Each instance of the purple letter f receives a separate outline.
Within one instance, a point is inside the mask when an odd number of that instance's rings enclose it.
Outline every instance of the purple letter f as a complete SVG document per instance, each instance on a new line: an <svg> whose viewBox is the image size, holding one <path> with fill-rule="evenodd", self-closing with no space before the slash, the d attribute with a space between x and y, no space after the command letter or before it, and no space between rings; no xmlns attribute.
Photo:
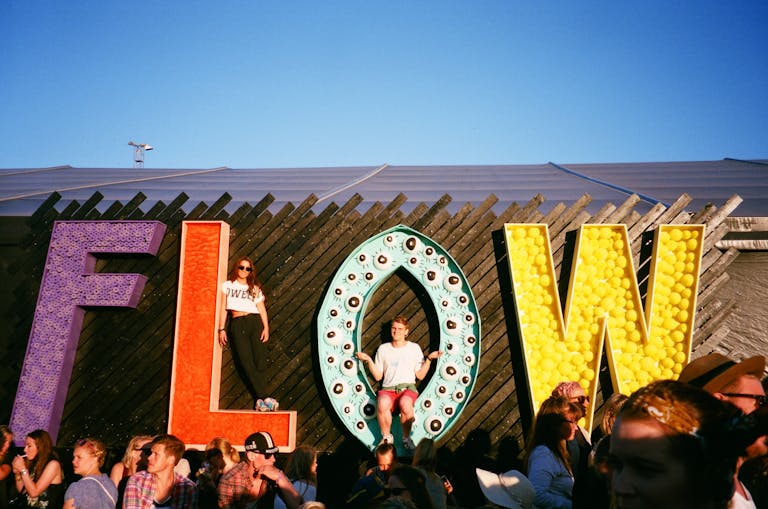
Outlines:
<svg viewBox="0 0 768 509"><path fill-rule="evenodd" d="M148 278L138 274L107 274L93 273L96 261L95 254L137 253L156 254L165 233L165 224L155 221L56 221L54 225L35 313L10 423L17 436L16 443L22 445L26 434L38 428L47 430L56 443L84 315L84 306L136 307Z"/></svg>

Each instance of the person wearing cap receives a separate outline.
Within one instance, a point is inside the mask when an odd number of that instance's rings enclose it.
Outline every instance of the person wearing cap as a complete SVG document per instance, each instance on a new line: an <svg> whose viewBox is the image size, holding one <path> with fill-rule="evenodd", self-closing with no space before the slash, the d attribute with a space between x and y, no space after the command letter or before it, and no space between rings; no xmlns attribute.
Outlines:
<svg viewBox="0 0 768 509"><path fill-rule="evenodd" d="M693 360L681 371L678 380L701 388L712 394L717 398L729 402L740 409L745 414L750 414L765 404L766 396L761 380L765 370L766 362L764 356L756 356L737 362L716 352ZM730 507L737 509L757 507L750 493L738 477L741 466L746 460L768 454L768 436L762 436L746 448L745 455L738 460L734 477L734 491Z"/></svg>
<svg viewBox="0 0 768 509"><path fill-rule="evenodd" d="M274 465L275 461L275 455L279 449L275 444L269 432L259 431L248 436L245 441L246 461L239 463L221 477L218 487L218 499L219 507L223 509L259 508L273 508L275 496L280 496L288 509L296 509L300 503L300 497L286 475Z"/></svg>
<svg viewBox="0 0 768 509"><path fill-rule="evenodd" d="M185 447L184 443L173 435L166 434L153 437L146 471L138 471L129 478L125 490L122 508L127 509L151 509L158 508L181 509L193 509L197 507L197 492L196 485L186 477L174 472L174 468L178 463L184 453Z"/></svg>
<svg viewBox="0 0 768 509"><path fill-rule="evenodd" d="M512 509L533 509L536 492L534 486L520 471L512 470L499 474L478 468L476 470L477 480L484 496L489 502L503 508Z"/></svg>
<svg viewBox="0 0 768 509"><path fill-rule="evenodd" d="M409 435L414 421L414 405L418 396L416 380L422 380L428 374L431 362L442 355L441 351L430 352L425 358L419 345L406 340L409 332L407 318L398 315L391 322L392 343L384 343L378 348L374 359L366 352L357 352L356 357L366 365L374 379L383 383L377 394L377 419L382 435L381 443L393 443L393 437L391 433L392 417L395 408L399 409L402 429L403 448L413 451L416 447Z"/></svg>

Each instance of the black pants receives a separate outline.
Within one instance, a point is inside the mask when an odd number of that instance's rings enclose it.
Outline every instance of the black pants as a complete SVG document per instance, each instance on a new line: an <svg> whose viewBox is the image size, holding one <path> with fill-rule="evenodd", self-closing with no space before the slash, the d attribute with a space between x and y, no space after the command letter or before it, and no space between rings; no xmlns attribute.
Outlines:
<svg viewBox="0 0 768 509"><path fill-rule="evenodd" d="M268 350L266 344L261 342L260 338L263 326L260 316L256 313L234 318L230 318L228 326L228 333L229 344L232 349L235 366L242 380L254 399L268 397L268 385L265 371L268 364Z"/></svg>

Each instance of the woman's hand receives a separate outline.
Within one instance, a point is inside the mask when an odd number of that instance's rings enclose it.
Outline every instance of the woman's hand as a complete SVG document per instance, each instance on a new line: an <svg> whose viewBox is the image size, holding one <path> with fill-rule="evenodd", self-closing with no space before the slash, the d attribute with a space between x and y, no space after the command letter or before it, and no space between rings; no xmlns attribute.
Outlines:
<svg viewBox="0 0 768 509"><path fill-rule="evenodd" d="M12 465L14 473L19 473L23 470L26 470L26 466L25 461L23 457L19 455L16 455L12 461Z"/></svg>
<svg viewBox="0 0 768 509"><path fill-rule="evenodd" d="M218 333L218 340L219 344L223 347L227 345L228 340L226 330L219 330Z"/></svg>
<svg viewBox="0 0 768 509"><path fill-rule="evenodd" d="M428 354L427 359L431 360L435 360L439 358L439 357L443 355L443 352L438 350L439 351L435 351Z"/></svg>
<svg viewBox="0 0 768 509"><path fill-rule="evenodd" d="M264 343L268 342L269 338L269 329L268 327L264 327L261 333L260 338L260 342Z"/></svg>

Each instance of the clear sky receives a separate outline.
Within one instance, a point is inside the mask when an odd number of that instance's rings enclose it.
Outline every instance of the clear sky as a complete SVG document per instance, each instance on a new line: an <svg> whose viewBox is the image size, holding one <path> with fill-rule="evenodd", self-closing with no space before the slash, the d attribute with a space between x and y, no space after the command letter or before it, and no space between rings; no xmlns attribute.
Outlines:
<svg viewBox="0 0 768 509"><path fill-rule="evenodd" d="M768 0L524 1L344 1L324 0L234 1L0 0L0 168L26 168L65 165L84 167L131 167L133 154L129 139L157 147L146 155L146 167L183 168L231 167L236 168L398 164L496 164L620 162L768 158Z"/></svg>

